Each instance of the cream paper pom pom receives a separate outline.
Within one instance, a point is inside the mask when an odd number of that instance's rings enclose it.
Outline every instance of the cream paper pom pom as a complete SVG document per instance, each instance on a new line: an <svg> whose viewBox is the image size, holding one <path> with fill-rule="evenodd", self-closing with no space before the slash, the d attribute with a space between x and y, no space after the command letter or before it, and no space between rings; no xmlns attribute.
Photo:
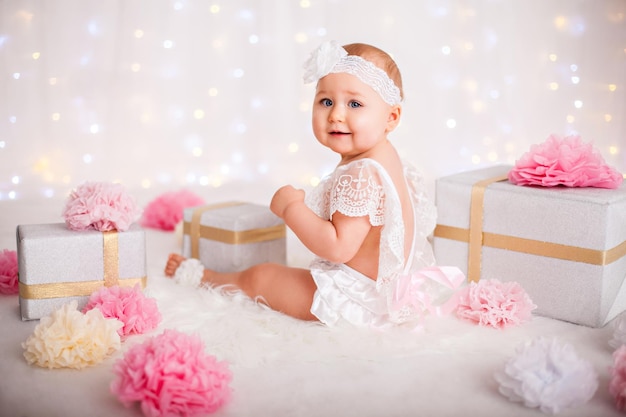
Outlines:
<svg viewBox="0 0 626 417"><path fill-rule="evenodd" d="M124 324L118 319L106 319L98 309L91 310L84 314L77 310L77 302L73 301L54 311L51 315L41 318L40 322L35 328L33 334L21 345L25 349L24 356L28 363L47 368L72 368L79 369L100 363L109 355L121 347L121 341L118 331Z"/></svg>

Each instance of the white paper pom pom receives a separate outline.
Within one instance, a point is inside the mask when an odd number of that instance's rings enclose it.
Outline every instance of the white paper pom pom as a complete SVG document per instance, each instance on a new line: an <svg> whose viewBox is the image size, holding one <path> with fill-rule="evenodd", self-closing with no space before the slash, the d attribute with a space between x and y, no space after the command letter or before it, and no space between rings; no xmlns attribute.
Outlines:
<svg viewBox="0 0 626 417"><path fill-rule="evenodd" d="M204 267L198 259L192 258L191 259L187 259L181 263L175 272L174 278L177 284L192 286L196 287L199 286L202 280L204 272Z"/></svg>
<svg viewBox="0 0 626 417"><path fill-rule="evenodd" d="M500 383L499 392L513 401L522 402L526 407L538 408L545 413L555 414L566 408L582 405L591 399L598 387L598 377L593 367L589 362L579 358L571 345L557 342L557 340L540 337L517 348L516 355L508 360L503 371L496 372L495 379Z"/></svg>

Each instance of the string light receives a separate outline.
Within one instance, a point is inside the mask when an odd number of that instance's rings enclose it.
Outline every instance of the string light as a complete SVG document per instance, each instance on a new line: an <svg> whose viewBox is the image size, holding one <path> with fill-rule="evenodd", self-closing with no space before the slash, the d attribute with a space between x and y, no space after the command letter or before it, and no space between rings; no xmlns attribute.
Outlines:
<svg viewBox="0 0 626 417"><path fill-rule="evenodd" d="M315 85L301 86L301 63L322 38L351 42L359 19L344 21L340 24L326 17L330 2L305 0L263 6L237 0L226 3L217 0L195 8L183 0L174 0L159 13L169 13L162 27L142 15L139 6L129 5L123 9L97 8L88 13L77 11L75 28L54 32L66 23L62 15L45 20L49 41L42 45L30 42L43 29L39 4L8 6L15 24L0 34L0 61L7 63L0 87L7 97L0 110L0 159L0 199L21 198L31 192L52 197L58 188L104 175L143 189L186 184L217 188L237 179L294 181L313 187L329 169L329 153L312 139L310 116ZM620 29L626 15L626 5L596 8L582 17L576 7L565 4L556 9L537 4L533 14L552 23L537 29L537 41L528 38L523 49L515 49L515 31L503 19L491 19L482 8L455 3L431 5L418 17L390 4L383 13L372 13L366 42L381 46L393 55L402 71L406 96L401 124L393 136L402 152L436 177L460 169L515 160L531 145L544 140L551 133L577 132L603 149L609 162L626 172L626 159L620 149L622 139L625 95L619 76L607 70L621 64L624 56L607 58L606 51L626 51ZM412 33L414 27L431 27L430 35L415 45L391 33ZM69 35L68 49L61 54L52 47ZM290 23L267 25L268 16ZM346 0L332 3L339 8L352 4ZM420 138L440 138L443 129L445 138L426 142ZM449 152L461 142L463 150ZM358 5L366 10L370 0ZM199 27L194 19L208 22ZM430 143L428 152L423 151L424 143ZM30 100L36 90L39 100Z"/></svg>
<svg viewBox="0 0 626 417"><path fill-rule="evenodd" d="M567 23L567 19L563 16L556 16L554 20L554 26L558 29L562 30L566 27Z"/></svg>

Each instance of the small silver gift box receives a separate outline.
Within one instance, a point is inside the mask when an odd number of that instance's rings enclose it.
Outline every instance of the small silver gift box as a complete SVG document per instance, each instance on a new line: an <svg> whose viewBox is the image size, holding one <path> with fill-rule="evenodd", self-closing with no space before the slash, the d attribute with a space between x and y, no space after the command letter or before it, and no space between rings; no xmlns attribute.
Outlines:
<svg viewBox="0 0 626 417"><path fill-rule="evenodd" d="M286 229L283 221L271 212L269 207L251 203L231 202L184 209L183 240L183 256L199 259L206 268L221 272L233 272L243 270L251 266L265 262L286 264Z"/></svg>
<svg viewBox="0 0 626 417"><path fill-rule="evenodd" d="M78 308L82 309L93 292L104 286L134 286L139 283L144 288L147 282L146 267L145 232L136 223L125 232L75 231L68 229L65 223L18 225L16 231L19 274L19 300L22 320L38 319L51 313L72 300L78 301Z"/></svg>
<svg viewBox="0 0 626 417"><path fill-rule="evenodd" d="M434 235L434 250L438 264L459 266L467 275L469 280L496 279L503 281L517 281L527 292L537 307L536 314L594 327L603 326L626 308L626 183L617 189L518 186L508 182L506 176L511 166L496 166L440 178L436 182L436 200L438 220Z"/></svg>

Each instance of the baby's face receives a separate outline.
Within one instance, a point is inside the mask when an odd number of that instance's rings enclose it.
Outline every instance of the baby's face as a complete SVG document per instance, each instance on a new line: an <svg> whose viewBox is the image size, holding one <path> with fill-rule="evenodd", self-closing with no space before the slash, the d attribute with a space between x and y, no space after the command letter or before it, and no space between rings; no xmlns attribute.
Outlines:
<svg viewBox="0 0 626 417"><path fill-rule="evenodd" d="M313 105L312 120L314 134L321 144L342 155L343 158L354 158L368 151L385 138L389 130L389 117L393 107L385 103L378 93L354 76L346 73L331 73L319 80Z"/></svg>

